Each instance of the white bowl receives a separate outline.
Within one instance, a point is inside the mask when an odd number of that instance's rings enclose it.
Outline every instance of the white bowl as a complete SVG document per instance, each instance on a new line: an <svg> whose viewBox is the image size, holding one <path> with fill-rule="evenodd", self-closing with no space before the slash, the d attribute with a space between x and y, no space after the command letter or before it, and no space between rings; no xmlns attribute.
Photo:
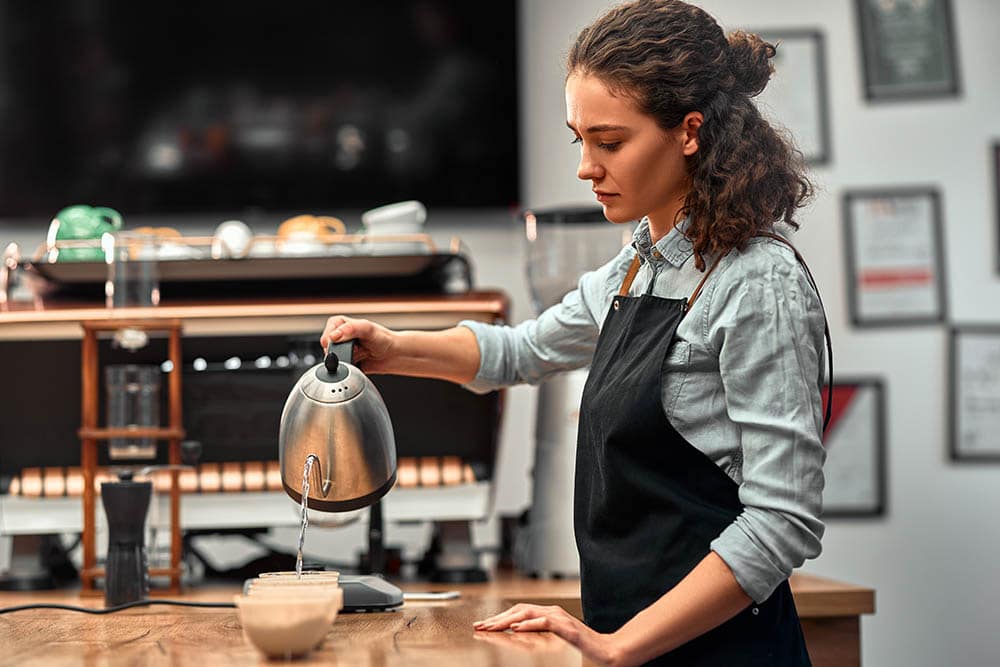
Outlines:
<svg viewBox="0 0 1000 667"><path fill-rule="evenodd" d="M266 577L250 580L249 583L250 588L257 587L284 586L302 588L304 587L339 586L339 578L317 577L303 577L301 580L294 577L281 577Z"/></svg>
<svg viewBox="0 0 1000 667"><path fill-rule="evenodd" d="M267 656L288 658L303 656L322 642L337 616L339 606L335 596L311 595L294 597L258 596L247 597L238 595L234 598L245 639Z"/></svg>
<svg viewBox="0 0 1000 667"><path fill-rule="evenodd" d="M157 251L157 258L160 260L176 260L197 259L200 255L199 251L195 248L174 242L166 241L162 241Z"/></svg>
<svg viewBox="0 0 1000 667"><path fill-rule="evenodd" d="M339 612L343 607L343 589L338 587L302 587L294 588L274 586L250 588L244 597L279 599L310 599L319 598L328 599L333 598L335 607Z"/></svg>
<svg viewBox="0 0 1000 667"><path fill-rule="evenodd" d="M293 231L277 241L277 246L279 254L283 256L321 256L325 254L327 246L316 234L308 231Z"/></svg>
<svg viewBox="0 0 1000 667"><path fill-rule="evenodd" d="M264 572L259 574L257 578L269 578L280 577L300 579L312 578L335 579L339 579L340 573L336 571L303 570L300 577L296 571L284 571Z"/></svg>

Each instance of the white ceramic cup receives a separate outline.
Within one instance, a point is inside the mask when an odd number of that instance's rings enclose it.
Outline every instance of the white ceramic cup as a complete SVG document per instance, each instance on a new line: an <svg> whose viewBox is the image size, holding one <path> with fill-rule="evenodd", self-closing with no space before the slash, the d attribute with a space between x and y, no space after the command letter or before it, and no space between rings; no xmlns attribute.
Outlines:
<svg viewBox="0 0 1000 667"><path fill-rule="evenodd" d="M212 258L237 258L244 257L248 252L253 235L251 228L241 220L227 220L218 225L213 235Z"/></svg>

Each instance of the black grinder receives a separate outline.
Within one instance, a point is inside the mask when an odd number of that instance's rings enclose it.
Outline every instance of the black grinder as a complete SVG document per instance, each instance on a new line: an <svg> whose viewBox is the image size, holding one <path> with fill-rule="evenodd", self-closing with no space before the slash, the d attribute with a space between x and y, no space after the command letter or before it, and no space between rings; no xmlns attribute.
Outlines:
<svg viewBox="0 0 1000 667"><path fill-rule="evenodd" d="M149 580L146 549L144 542L144 527L152 492L152 483L148 481L141 482L133 480L131 470L119 473L119 480L115 482L105 482L101 484L102 501L107 518L109 538L105 570L105 606L109 607L144 599L149 593Z"/></svg>

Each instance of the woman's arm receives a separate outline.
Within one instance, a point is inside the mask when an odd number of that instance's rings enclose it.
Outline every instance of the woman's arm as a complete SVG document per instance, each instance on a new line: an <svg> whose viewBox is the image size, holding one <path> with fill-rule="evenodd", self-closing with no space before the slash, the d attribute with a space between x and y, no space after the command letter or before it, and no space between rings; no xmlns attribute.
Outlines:
<svg viewBox="0 0 1000 667"><path fill-rule="evenodd" d="M598 318L603 317L635 251L627 246L607 264L581 277L577 289L571 290L562 300L533 319L514 326L493 325L475 321L463 321L458 327L438 332L416 331L393 331L369 321L337 316L329 318L321 339L324 350L329 342L357 339L354 361L366 372L407 375L449 380L466 386L473 391L482 392L521 383L537 383L556 373L584 366L591 360L599 332Z"/></svg>
<svg viewBox="0 0 1000 667"><path fill-rule="evenodd" d="M365 373L404 375L439 379L465 384L475 379L480 363L480 354L475 335L466 327L456 327L441 331L394 331L370 321L339 316L330 317L320 340L324 350L330 344L356 338L354 360Z"/></svg>
<svg viewBox="0 0 1000 667"><path fill-rule="evenodd" d="M763 601L807 559L819 555L824 527L821 517L825 450L822 441L822 403L820 391L824 375L824 317L816 294L789 248L774 240L752 243L746 252L733 255L731 264L719 275L714 292L707 293L703 322L707 344L717 351L727 416L740 433L741 477L738 492L743 510L709 546L727 563L744 589L754 600Z"/></svg>
<svg viewBox="0 0 1000 667"><path fill-rule="evenodd" d="M672 589L637 615L611 636L623 659L618 664L629 665L641 664L678 647L720 625L750 605L752 601L737 581L727 564L712 550L697 566Z"/></svg>
<svg viewBox="0 0 1000 667"><path fill-rule="evenodd" d="M474 624L475 630L492 631L549 631L555 633L581 650L584 655L600 664L618 667L639 665L676 648L730 619L751 603L751 599L743 590L724 561L715 552L710 552L684 579L650 606L640 612L615 633L602 634L592 630L560 607L548 607L520 604L496 616Z"/></svg>

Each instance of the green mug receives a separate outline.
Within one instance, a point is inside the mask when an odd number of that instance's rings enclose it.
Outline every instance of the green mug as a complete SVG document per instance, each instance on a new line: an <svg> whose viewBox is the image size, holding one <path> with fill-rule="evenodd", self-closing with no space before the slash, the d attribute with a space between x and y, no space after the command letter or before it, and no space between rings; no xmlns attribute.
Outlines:
<svg viewBox="0 0 1000 667"><path fill-rule="evenodd" d="M121 214L117 211L108 207L81 205L73 205L60 210L50 224L48 239L50 248L54 246L54 241L79 240L98 240L106 233L114 233L122 229L123 222ZM58 249L54 256L50 255L51 261L80 261L101 262L105 261L104 251L100 246L80 248L70 247Z"/></svg>

